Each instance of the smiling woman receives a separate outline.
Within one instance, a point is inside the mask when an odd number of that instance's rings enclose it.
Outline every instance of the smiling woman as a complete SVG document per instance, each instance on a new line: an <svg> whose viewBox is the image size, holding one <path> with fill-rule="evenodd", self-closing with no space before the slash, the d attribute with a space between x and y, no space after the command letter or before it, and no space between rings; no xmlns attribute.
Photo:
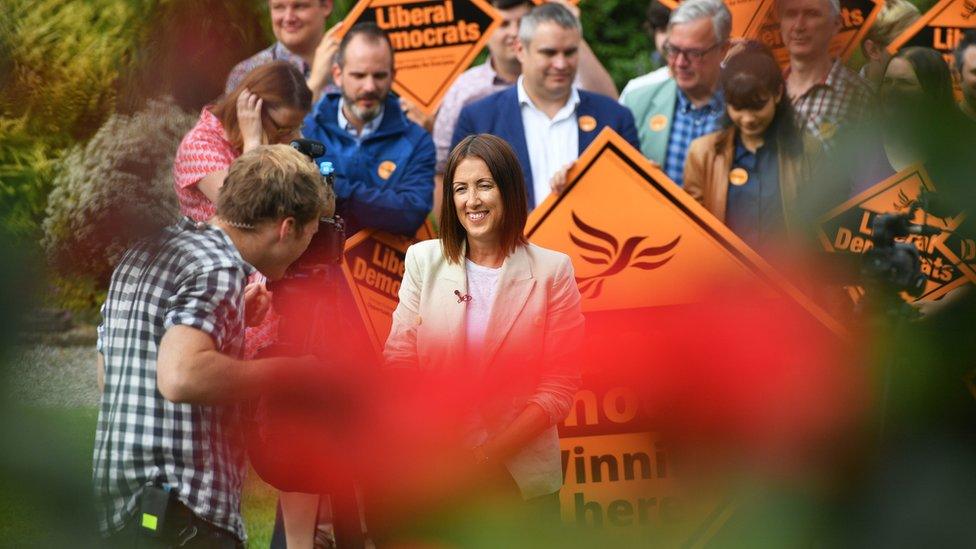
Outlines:
<svg viewBox="0 0 976 549"><path fill-rule="evenodd" d="M505 141L485 133L464 138L453 150L446 165L440 240L431 240L411 246L406 253L405 272L384 355L388 366L432 374L465 377L466 385L475 388L463 401L470 407L454 411L463 422L471 453L471 479L489 479L488 488L508 501L525 499L527 506L550 520L558 521L558 490L563 482L556 426L567 414L580 379L578 356L584 325L572 263L567 255L526 243L523 233L528 210L524 179L515 153Z"/></svg>

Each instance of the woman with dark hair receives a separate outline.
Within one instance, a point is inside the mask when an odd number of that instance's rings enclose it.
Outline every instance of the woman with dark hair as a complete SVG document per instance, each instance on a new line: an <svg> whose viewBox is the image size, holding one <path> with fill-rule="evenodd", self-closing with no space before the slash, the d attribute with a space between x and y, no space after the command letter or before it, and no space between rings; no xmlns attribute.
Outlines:
<svg viewBox="0 0 976 549"><path fill-rule="evenodd" d="M924 161L929 157L927 140L939 142L935 137L938 131L945 131L959 113L954 99L951 72L942 55L933 49L922 47L909 47L899 51L888 61L880 87L881 125L885 158L890 166L892 174L910 165ZM935 126L936 132L919 130L928 130L930 126Z"/></svg>
<svg viewBox="0 0 976 549"><path fill-rule="evenodd" d="M785 84L780 67L766 47L756 43L749 43L727 61L721 75L721 87L724 91L726 106L725 128L697 139L690 146L685 166L684 189L747 243L755 247L762 247L770 237L781 233L788 227L799 186L810 176L811 159L819 153L820 147L814 138L803 133L795 126L792 108L785 94Z"/></svg>
<svg viewBox="0 0 976 549"><path fill-rule="evenodd" d="M926 163L929 168L940 169L939 163L953 165L958 161L957 153L966 155L958 148L968 146L957 141L966 141L964 128L960 123L960 113L954 100L950 69L940 53L932 49L923 47L908 47L897 52L885 65L879 91L878 119L874 127L875 134L852 142L851 159L839 162L843 166L850 166L850 195L854 196L908 167L920 163Z"/></svg>
<svg viewBox="0 0 976 549"><path fill-rule="evenodd" d="M471 398L471 409L461 412L473 422L466 422L472 461L486 467L486 476L497 471L510 490L558 517L558 492L563 481L556 424L566 418L579 381L578 353L585 325L572 263L567 255L527 243L523 234L527 215L525 183L517 157L507 142L489 134L465 137L453 150L447 161L443 189L440 239L417 243L407 250L404 276L384 355L387 365L424 372L476 372L475 384L484 391Z"/></svg>
<svg viewBox="0 0 976 549"><path fill-rule="evenodd" d="M179 200L181 213L197 221L205 221L214 215L217 195L232 161L242 154L262 144L288 143L299 135L303 119L310 109L312 95L302 74L288 62L278 61L260 66L252 70L236 89L202 110L198 123L184 138L177 152L173 168L175 189Z"/></svg>

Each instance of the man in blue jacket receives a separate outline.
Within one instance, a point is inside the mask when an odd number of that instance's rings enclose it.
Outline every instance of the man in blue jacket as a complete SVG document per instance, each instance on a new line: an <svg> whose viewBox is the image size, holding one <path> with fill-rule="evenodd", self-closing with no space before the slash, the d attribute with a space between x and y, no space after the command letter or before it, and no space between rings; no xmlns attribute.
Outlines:
<svg viewBox="0 0 976 549"><path fill-rule="evenodd" d="M566 183L566 173L578 157L604 127L610 127L636 148L639 144L632 113L608 97L580 90L574 84L582 35L580 21L565 7L556 3L546 3L536 7L522 19L519 30L517 53L523 71L515 86L491 95L462 109L452 140L452 148L466 136L478 133L489 133L505 139L515 150L524 172L530 209L536 207L552 192L562 192Z"/></svg>
<svg viewBox="0 0 976 549"><path fill-rule="evenodd" d="M317 161L332 161L336 171L337 212L346 220L349 235L365 227L412 236L423 223L432 206L435 148L430 134L403 115L397 98L390 94L394 74L393 49L385 33L372 23L360 23L349 30L340 43L333 67L333 80L340 91L326 94L304 121L304 137L318 140L326 145L326 154Z"/></svg>

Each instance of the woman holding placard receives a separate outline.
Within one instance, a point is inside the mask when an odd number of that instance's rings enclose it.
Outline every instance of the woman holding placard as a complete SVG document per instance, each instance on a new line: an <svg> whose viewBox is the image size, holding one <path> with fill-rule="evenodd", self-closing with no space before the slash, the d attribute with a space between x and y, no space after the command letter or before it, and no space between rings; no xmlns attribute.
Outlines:
<svg viewBox="0 0 976 549"><path fill-rule="evenodd" d="M701 137L691 143L685 165L684 189L752 247L762 247L773 237L784 232L788 225L799 187L809 176L814 160L822 149L815 139L795 127L791 104L785 94L785 83L780 68L766 47L754 42L746 45L728 60L722 71L721 84L725 97L727 114L724 129Z"/></svg>

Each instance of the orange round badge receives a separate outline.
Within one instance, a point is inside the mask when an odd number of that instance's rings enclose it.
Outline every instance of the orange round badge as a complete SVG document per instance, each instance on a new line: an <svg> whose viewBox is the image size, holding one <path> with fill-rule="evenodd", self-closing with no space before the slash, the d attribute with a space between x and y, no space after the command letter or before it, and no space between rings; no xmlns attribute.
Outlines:
<svg viewBox="0 0 976 549"><path fill-rule="evenodd" d="M837 130L837 126L830 122L822 122L819 128L819 132L822 138L827 139L832 139Z"/></svg>
<svg viewBox="0 0 976 549"><path fill-rule="evenodd" d="M662 114L658 114L650 118L649 123L651 130L656 132L661 131L667 126L668 120L666 116Z"/></svg>
<svg viewBox="0 0 976 549"><path fill-rule="evenodd" d="M729 181L734 185L739 186L743 185L747 183L749 178L748 173L745 169L741 168L735 168L730 171L729 176Z"/></svg>
<svg viewBox="0 0 976 549"><path fill-rule="evenodd" d="M391 161L383 161L378 168L378 174L383 180L389 179L397 167L395 163Z"/></svg>
<svg viewBox="0 0 976 549"><path fill-rule="evenodd" d="M587 115L581 116L578 121L579 127L582 131L588 132L593 130L597 127L597 122L594 117Z"/></svg>

